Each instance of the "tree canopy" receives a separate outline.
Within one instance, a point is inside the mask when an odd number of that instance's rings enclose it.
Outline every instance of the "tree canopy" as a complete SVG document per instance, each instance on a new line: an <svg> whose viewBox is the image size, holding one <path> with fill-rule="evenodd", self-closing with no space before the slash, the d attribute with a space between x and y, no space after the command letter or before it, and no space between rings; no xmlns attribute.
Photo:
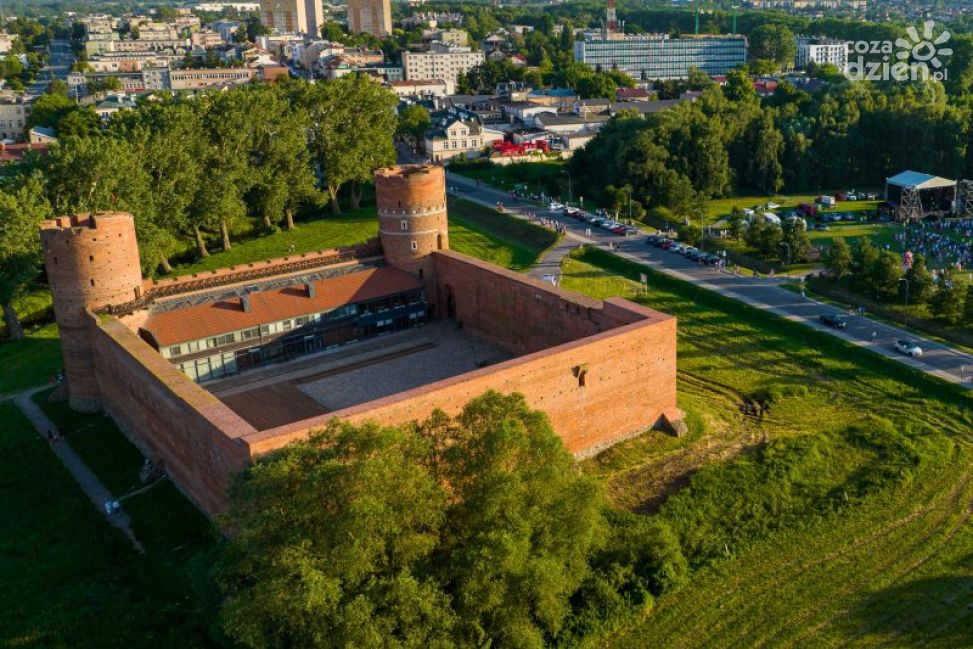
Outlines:
<svg viewBox="0 0 973 649"><path fill-rule="evenodd" d="M600 610L646 603L653 594L679 585L687 568L674 537L667 531L606 507L598 483L577 473L573 460L542 413L529 409L521 396L488 393L470 402L455 419L438 413L417 425L389 427L333 421L323 430L258 462L231 489L227 523L231 537L215 571L225 599L221 621L230 638L250 647L317 646L452 646L459 645L540 647L583 629Z"/></svg>

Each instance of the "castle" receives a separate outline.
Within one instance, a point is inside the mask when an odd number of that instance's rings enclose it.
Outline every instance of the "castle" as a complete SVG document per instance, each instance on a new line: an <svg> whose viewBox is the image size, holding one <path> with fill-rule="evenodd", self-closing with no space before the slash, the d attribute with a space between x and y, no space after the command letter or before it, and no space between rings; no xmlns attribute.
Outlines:
<svg viewBox="0 0 973 649"><path fill-rule="evenodd" d="M133 217L125 213L82 214L45 221L41 227L44 258L60 330L69 402L77 411L105 411L145 455L163 467L177 486L207 514L222 511L229 478L260 456L321 428L330 418L395 424L424 418L437 408L455 415L468 400L489 389L523 393L531 406L545 411L569 450L583 458L655 426L675 424L682 416L676 405L676 319L622 299L593 300L449 250L444 171L439 166L411 165L379 169L374 173L380 237L363 245L292 256L157 282L142 279Z"/></svg>

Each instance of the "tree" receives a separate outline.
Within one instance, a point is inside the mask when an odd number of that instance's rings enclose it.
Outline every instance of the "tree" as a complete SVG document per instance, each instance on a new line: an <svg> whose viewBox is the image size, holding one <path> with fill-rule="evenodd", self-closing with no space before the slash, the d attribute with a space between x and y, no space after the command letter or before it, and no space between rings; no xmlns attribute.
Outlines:
<svg viewBox="0 0 973 649"><path fill-rule="evenodd" d="M595 98L614 98L618 85L612 77L606 74L601 73L597 73L583 77L576 83L575 88L580 98L584 99Z"/></svg>
<svg viewBox="0 0 973 649"><path fill-rule="evenodd" d="M851 271L852 265L852 254L850 248L843 238L835 238L832 242L825 259L825 267L829 275L835 279L840 280Z"/></svg>
<svg viewBox="0 0 973 649"><path fill-rule="evenodd" d="M576 472L573 460L543 414L529 409L522 396L488 393L470 402L455 419L438 412L422 423L389 428L332 421L325 429L259 460L231 486L225 522L230 536L214 569L223 596L221 618L226 633L239 644L255 647L333 646L540 646L554 642L578 607L594 616L607 583L631 597L633 604L683 581L687 565L671 532L627 514L607 511L598 483Z"/></svg>
<svg viewBox="0 0 973 649"><path fill-rule="evenodd" d="M924 256L920 254L915 254L911 267L905 272L904 277L908 284L908 300L910 304L920 305L926 303L930 298L934 290L935 286L933 278L926 265Z"/></svg>
<svg viewBox="0 0 973 649"><path fill-rule="evenodd" d="M957 324L965 311L963 301L965 293L959 283L955 280L952 269L947 267L940 274L936 289L930 301L932 312L938 317L950 324Z"/></svg>
<svg viewBox="0 0 973 649"><path fill-rule="evenodd" d="M361 184L370 180L374 169L394 163L395 157L393 138L398 124L394 111L397 102L396 96L366 76L354 74L345 76L327 83L295 86L300 104L307 110L311 120L311 147L315 161L324 178L334 214L341 213L337 194L348 182L352 183L352 208L358 208Z"/></svg>
<svg viewBox="0 0 973 649"><path fill-rule="evenodd" d="M962 321L965 327L969 329L973 329L973 284L969 284L967 288L962 318Z"/></svg>
<svg viewBox="0 0 973 649"><path fill-rule="evenodd" d="M900 257L895 253L888 250L882 250L879 255L870 274L872 279L874 294L881 299L888 299L894 297L899 291L899 283L903 275Z"/></svg>
<svg viewBox="0 0 973 649"><path fill-rule="evenodd" d="M41 252L38 226L41 221L52 216L50 206L43 194L43 186L38 178L28 177L20 180L16 189L0 191L0 305L9 337L14 340L22 340L24 333L13 305L14 299L26 291L37 277L41 260Z"/></svg>
<svg viewBox="0 0 973 649"><path fill-rule="evenodd" d="M423 106L419 104L410 104L400 109L397 130L400 135L411 137L416 144L422 142L431 123L431 119L429 111Z"/></svg>
<svg viewBox="0 0 973 649"><path fill-rule="evenodd" d="M30 113L28 116L26 125L28 129L38 126L51 127L56 127L61 118L78 108L77 104L65 94L54 92L47 92L39 97L33 102Z"/></svg>
<svg viewBox="0 0 973 649"><path fill-rule="evenodd" d="M856 241L852 261L852 269L854 273L857 287L863 292L871 294L874 293L874 288L873 273L878 261L879 256L879 252L870 239L866 237L862 237Z"/></svg>
<svg viewBox="0 0 973 649"><path fill-rule="evenodd" d="M75 137L93 137L99 133L102 125L101 119L91 106L74 108L58 120L55 128L59 138L64 139Z"/></svg>
<svg viewBox="0 0 973 649"><path fill-rule="evenodd" d="M274 230L283 216L288 230L294 229L294 211L305 201L317 197L314 175L307 148L307 134L309 127L309 118L304 110L289 104L281 91L275 87L263 86L258 93L264 97L256 106L258 112L252 116L255 127L253 149L250 157L257 172L253 189L257 210L268 230Z"/></svg>
<svg viewBox="0 0 973 649"><path fill-rule="evenodd" d="M752 30L748 37L750 49L749 53L753 60L766 60L775 62L778 68L792 65L796 54L796 43L793 33L784 25L772 23L767 23Z"/></svg>
<svg viewBox="0 0 973 649"><path fill-rule="evenodd" d="M782 252L790 257L786 260L790 263L801 262L806 261L811 245L810 239L807 231L806 222L801 218L787 218L782 222L781 227L782 234L781 243Z"/></svg>
<svg viewBox="0 0 973 649"><path fill-rule="evenodd" d="M770 111L764 111L759 119L754 120L749 133L748 179L750 183L766 194L776 193L783 185L783 169L780 158L783 151L784 141L783 136L775 126Z"/></svg>

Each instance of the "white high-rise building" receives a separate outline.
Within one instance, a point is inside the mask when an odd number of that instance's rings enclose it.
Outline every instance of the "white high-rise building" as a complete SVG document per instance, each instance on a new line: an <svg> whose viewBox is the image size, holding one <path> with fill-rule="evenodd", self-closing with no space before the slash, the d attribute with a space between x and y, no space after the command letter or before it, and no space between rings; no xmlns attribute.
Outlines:
<svg viewBox="0 0 973 649"><path fill-rule="evenodd" d="M804 36L796 36L797 51L795 63L797 69L805 69L811 62L817 65L832 64L843 72L847 69L848 61L848 54L847 43L841 40Z"/></svg>
<svg viewBox="0 0 973 649"><path fill-rule="evenodd" d="M438 47L434 44L429 52L403 52L402 57L405 80L443 80L446 84L448 94L454 94L458 75L485 62L485 56L483 51L473 51L468 47Z"/></svg>

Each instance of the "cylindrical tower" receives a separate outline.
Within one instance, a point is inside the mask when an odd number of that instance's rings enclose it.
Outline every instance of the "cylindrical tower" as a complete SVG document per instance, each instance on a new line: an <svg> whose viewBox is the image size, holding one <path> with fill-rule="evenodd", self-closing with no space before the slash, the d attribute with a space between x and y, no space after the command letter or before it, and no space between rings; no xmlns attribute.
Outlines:
<svg viewBox="0 0 973 649"><path fill-rule="evenodd" d="M425 283L427 299L435 304L436 292L433 261L429 254L435 251L448 249L448 229L445 177L443 167L431 165L399 165L376 170L374 178L379 222L379 233L387 263L417 275Z"/></svg>
<svg viewBox="0 0 973 649"><path fill-rule="evenodd" d="M55 316L59 329L70 404L76 411L91 412L101 408L95 372L95 361L87 328L89 321L86 311L110 305L127 303L141 296L142 280L133 216L127 213L98 213L73 215L45 221L40 226L45 266L52 293Z"/></svg>

